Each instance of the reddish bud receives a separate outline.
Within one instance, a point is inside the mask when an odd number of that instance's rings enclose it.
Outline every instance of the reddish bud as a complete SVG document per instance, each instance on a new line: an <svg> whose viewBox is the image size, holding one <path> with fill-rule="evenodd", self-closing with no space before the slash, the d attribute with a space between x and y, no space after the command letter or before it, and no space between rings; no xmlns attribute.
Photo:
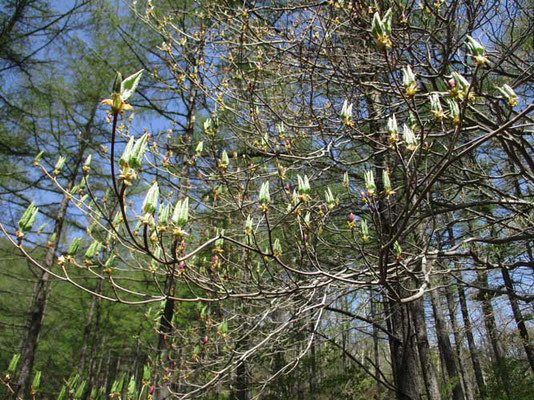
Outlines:
<svg viewBox="0 0 534 400"><path fill-rule="evenodd" d="M308 241L308 236L305 232L303 235L303 241L306 242Z"/></svg>
<svg viewBox="0 0 534 400"><path fill-rule="evenodd" d="M349 223L353 223L355 221L355 217L353 213L351 212L348 217L348 219Z"/></svg>
<svg viewBox="0 0 534 400"><path fill-rule="evenodd" d="M208 336L204 336L203 341L202 339L203 343L203 344L207 344L208 342Z"/></svg>
<svg viewBox="0 0 534 400"><path fill-rule="evenodd" d="M452 77L448 82L451 88L454 88L455 86L455 81Z"/></svg>

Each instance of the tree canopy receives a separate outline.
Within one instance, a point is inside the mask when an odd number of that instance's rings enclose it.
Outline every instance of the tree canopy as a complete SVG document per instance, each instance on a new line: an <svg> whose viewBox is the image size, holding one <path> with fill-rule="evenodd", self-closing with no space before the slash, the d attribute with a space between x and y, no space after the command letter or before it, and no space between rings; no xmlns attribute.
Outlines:
<svg viewBox="0 0 534 400"><path fill-rule="evenodd" d="M3 75L14 80L0 90L4 103L0 134L9 138L2 147L2 165L14 165L0 180L7 213L0 218L3 260L0 281L7 301L1 305L3 389L6 397L16 399L325 399L527 399L534 385L532 329L534 213L532 4L519 1L412 1L210 0L73 2L56 10L45 1L7 0L0 39ZM47 53L34 52L49 38Z"/></svg>

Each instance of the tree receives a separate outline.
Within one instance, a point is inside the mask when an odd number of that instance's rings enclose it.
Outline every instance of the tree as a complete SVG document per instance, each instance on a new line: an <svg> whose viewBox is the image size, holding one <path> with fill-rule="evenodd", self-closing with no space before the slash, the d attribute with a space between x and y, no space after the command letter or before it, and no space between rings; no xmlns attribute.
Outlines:
<svg viewBox="0 0 534 400"><path fill-rule="evenodd" d="M28 314L27 331L23 334L20 367L17 385L17 394L21 396L29 392L32 378L32 372L50 291L50 271L55 263L67 223L81 217L69 211L72 194L81 191L89 178L90 162L87 158L89 151L101 151L98 146L104 143L101 128L104 121L96 115L100 101L109 87L109 80L102 71L109 71L109 66L97 57L105 56L106 62L113 62L113 53L105 54L110 42L110 37L100 37L97 28L105 25L95 17L90 24L77 27L77 34L97 32L92 41L94 55L84 55L79 51L80 38L67 37L67 29L58 30L54 38L63 49L67 48L70 55L54 66L50 60L40 59L41 68L34 67L31 71L31 79L24 79L25 91L32 96L19 98L15 108L24 112L18 113L15 127L22 134L18 136L19 147L24 149L17 160L20 170L16 177L5 181L4 188L15 204L26 203L28 195L43 197L46 206L40 208L48 218L50 229L45 231L47 242L43 243L46 250L41 256L44 269L35 271L38 278L35 283ZM52 181L52 185L47 185L48 179L43 181L46 171L38 172L28 171L32 159L41 152L33 163L37 166L55 166L48 176ZM18 2L11 19L24 19L21 14L27 5L33 10L38 4ZM80 9L77 5L65 14L56 15L48 26L52 26L67 17L74 19L73 11ZM101 173L96 168L93 190L101 190L96 180ZM57 78L59 69L68 67L69 73ZM96 11L88 8L81 9L87 15L96 15ZM47 5L43 1L39 6L46 13ZM55 181L63 183L63 187L57 188ZM28 45L30 49L36 44L31 40ZM89 233L95 226L84 227ZM75 222L74 231L81 226ZM75 60L83 56L83 63ZM40 27L30 34L40 32ZM114 48L113 52L118 52L121 48ZM39 229L40 234L47 224ZM26 191L22 193L20 187L24 187ZM30 156L23 160L21 155ZM53 53L53 45L49 50Z"/></svg>
<svg viewBox="0 0 534 400"><path fill-rule="evenodd" d="M317 395L317 356L334 348L352 361L356 375L367 370L385 394L399 399L446 398L462 399L468 393L464 362L454 350L438 293L456 284L479 393L485 392L464 289L479 289L485 325L493 349L497 392L509 398L507 354L500 348L492 296L506 295L519 301L530 302L529 289L501 281L503 269L517 276L532 267L530 224L532 167L530 156L531 73L511 52L528 39L498 31L506 11L525 15L518 3L450 1L419 5L409 2L328 1L177 2L165 7L150 1L134 6L138 17L162 38L156 63L145 62L146 72L116 77L111 95L103 103L109 110L111 141L109 161L111 194L105 198L91 190L90 183L73 197L73 203L96 223L108 240L110 252L85 262L74 256L59 259L57 278L87 288L71 278L68 271L79 268L92 272L109 294L92 293L108 301L132 305L162 303L153 378L156 399L213 396L248 398L251 394L303 398ZM143 99L175 125L152 133L134 134L128 113L139 97L134 89L150 75L155 83L153 94ZM373 336L374 360L348 344L356 327ZM447 380L439 381L429 328L435 330ZM129 276L150 276L143 291L129 284ZM310 384L285 379L285 375L305 370ZM425 299L431 300L434 325L426 315ZM20 252L28 251L9 235ZM379 357L387 342L390 354ZM129 143L123 148L117 143L123 138ZM369 298L380 307L370 309ZM46 272L51 267L37 263Z"/></svg>

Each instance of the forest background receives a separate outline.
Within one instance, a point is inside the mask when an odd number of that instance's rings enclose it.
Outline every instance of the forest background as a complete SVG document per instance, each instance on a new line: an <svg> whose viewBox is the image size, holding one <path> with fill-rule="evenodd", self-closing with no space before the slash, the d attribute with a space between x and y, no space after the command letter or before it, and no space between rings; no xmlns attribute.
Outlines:
<svg viewBox="0 0 534 400"><path fill-rule="evenodd" d="M263 399L527 399L534 388L534 351L532 342L534 175L532 140L534 30L532 1L239 1L235 0L85 1L0 0L0 188L3 238L0 244L0 397L26 399L145 399L150 398ZM131 136L141 155L126 154ZM33 223L27 224L33 201L39 210Z"/></svg>

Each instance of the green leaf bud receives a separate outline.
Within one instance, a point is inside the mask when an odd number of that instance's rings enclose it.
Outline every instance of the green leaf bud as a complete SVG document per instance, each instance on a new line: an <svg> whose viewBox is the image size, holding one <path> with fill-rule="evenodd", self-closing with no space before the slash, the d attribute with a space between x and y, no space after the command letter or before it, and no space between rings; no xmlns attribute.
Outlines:
<svg viewBox="0 0 534 400"><path fill-rule="evenodd" d="M97 255L100 250L102 245L99 241L95 240L94 240L88 248L86 252L85 253L85 257L87 260L91 260Z"/></svg>
<svg viewBox="0 0 534 400"><path fill-rule="evenodd" d="M143 69L131 75L123 80L120 86L120 93L123 101L126 101L135 91L141 78L142 74L144 70Z"/></svg>
<svg viewBox="0 0 534 400"><path fill-rule="evenodd" d="M265 205L271 202L269 186L269 181L266 181L261 185L259 195L259 200L260 204Z"/></svg>
<svg viewBox="0 0 534 400"><path fill-rule="evenodd" d="M36 392L39 388L41 379L41 371L36 371L32 382L31 387L32 391Z"/></svg>
<svg viewBox="0 0 534 400"><path fill-rule="evenodd" d="M57 400L64 400L65 398L66 391L66 387L67 386L63 385L58 395Z"/></svg>
<svg viewBox="0 0 534 400"><path fill-rule="evenodd" d="M159 196L159 188L157 182L155 182L148 191L143 203L142 208L142 213L152 215L156 210L158 204Z"/></svg>
<svg viewBox="0 0 534 400"><path fill-rule="evenodd" d="M33 165L35 166L38 166L41 159L44 153L44 151L40 151L35 157L33 161Z"/></svg>
<svg viewBox="0 0 534 400"><path fill-rule="evenodd" d="M78 387L74 395L74 399L77 400L81 400L83 396L85 389L86 385L86 381L84 379Z"/></svg>
<svg viewBox="0 0 534 400"><path fill-rule="evenodd" d="M122 74L121 73L117 71L116 76L115 74L114 80L112 86L112 92L116 93L120 93L121 89L122 78Z"/></svg>
<svg viewBox="0 0 534 400"><path fill-rule="evenodd" d="M14 354L12 357L8 367L7 373L10 375L14 374L14 373L16 370L17 365L20 359L20 354Z"/></svg>
<svg viewBox="0 0 534 400"><path fill-rule="evenodd" d="M132 136L127 144L119 161L119 164L122 168L127 162L128 164L131 156L131 154L134 144L134 140L135 141L134 137Z"/></svg>
<svg viewBox="0 0 534 400"><path fill-rule="evenodd" d="M70 256L75 256L76 252L77 252L82 239L81 237L77 237L73 239L67 251L67 254Z"/></svg>
<svg viewBox="0 0 534 400"><path fill-rule="evenodd" d="M137 140L131 151L131 154L128 161L130 167L135 168L140 168L143 158L148 142L148 135L146 132L141 138Z"/></svg>
<svg viewBox="0 0 534 400"><path fill-rule="evenodd" d="M24 234L32 229L35 219L38 213L38 209L32 201L23 214L18 223L20 234Z"/></svg>
<svg viewBox="0 0 534 400"><path fill-rule="evenodd" d="M177 226L181 228L185 226L188 221L189 207L189 200L187 197L182 201L178 201L174 209L172 220Z"/></svg>

